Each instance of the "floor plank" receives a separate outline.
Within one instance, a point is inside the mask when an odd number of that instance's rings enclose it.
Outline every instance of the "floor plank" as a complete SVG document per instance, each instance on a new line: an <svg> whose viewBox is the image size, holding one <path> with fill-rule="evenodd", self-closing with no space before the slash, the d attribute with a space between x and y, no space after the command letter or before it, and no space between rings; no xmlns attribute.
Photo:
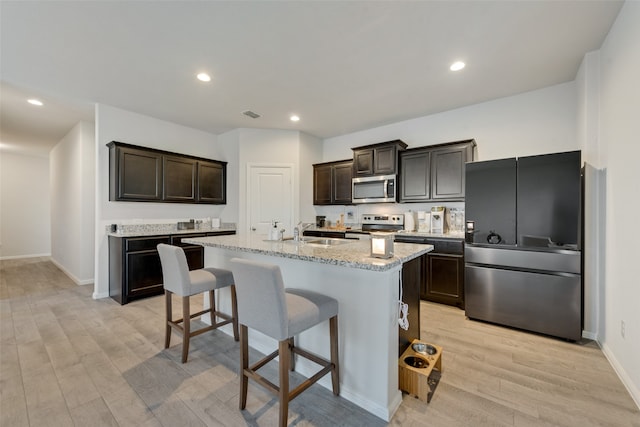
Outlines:
<svg viewBox="0 0 640 427"><path fill-rule="evenodd" d="M193 338L188 363L181 364L181 338L173 335L171 348L164 350L164 297L149 298L121 306L110 299L92 300L92 286L77 286L46 258L0 261L0 426L121 426L276 426L279 409L276 398L250 381L247 410L238 410L237 342L218 330ZM573 343L466 319L462 310L437 304L421 302L421 339L443 346L443 376L429 405L408 395L389 424L316 384L290 403L289 425L299 426L526 426L605 426L640 427L640 412L595 342ZM276 364L266 365L266 375L277 378ZM192 304L196 309L203 301L194 297ZM257 360L261 354L250 350L252 360ZM292 383L301 379L294 373Z"/></svg>

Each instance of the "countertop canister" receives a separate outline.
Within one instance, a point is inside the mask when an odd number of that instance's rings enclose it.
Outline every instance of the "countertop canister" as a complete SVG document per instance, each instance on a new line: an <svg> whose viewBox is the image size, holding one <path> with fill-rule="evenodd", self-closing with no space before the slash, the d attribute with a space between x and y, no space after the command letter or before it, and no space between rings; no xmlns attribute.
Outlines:
<svg viewBox="0 0 640 427"><path fill-rule="evenodd" d="M414 212L410 211L409 211L404 214L404 230L407 231L414 231L415 229L415 219Z"/></svg>

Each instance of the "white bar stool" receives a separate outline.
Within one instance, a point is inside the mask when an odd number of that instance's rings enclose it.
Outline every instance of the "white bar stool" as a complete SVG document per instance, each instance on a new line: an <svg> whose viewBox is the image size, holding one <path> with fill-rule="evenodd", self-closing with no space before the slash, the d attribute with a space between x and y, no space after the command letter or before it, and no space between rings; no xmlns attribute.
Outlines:
<svg viewBox="0 0 640 427"><path fill-rule="evenodd" d="M172 328L183 336L182 357L182 363L187 362L190 338L230 323L233 325L234 340L238 341L238 334L236 293L234 283L234 278L230 270L207 268L189 271L185 254L183 249L179 247L160 243L157 247L160 256L163 274L163 285L165 290L166 308L165 349L169 348ZM232 315L216 311L214 290L231 286L231 293ZM210 308L191 314L190 311L190 297L205 292L209 292ZM194 331L191 330L191 319L210 312L211 325ZM172 312L172 297L174 293L182 298L183 315L181 319L174 320ZM225 319L217 323L217 317Z"/></svg>
<svg viewBox="0 0 640 427"><path fill-rule="evenodd" d="M333 394L339 396L338 327L338 300L309 290L285 288L280 269L277 265L266 264L244 259L234 258L230 262L237 289L238 319L240 326L240 387L239 406L242 411L246 407L248 380L250 378L279 397L279 426L287 426L288 402L331 371ZM329 319L330 345L330 361L295 346L294 335ZM248 328L254 329L277 340L279 344L277 350L249 367L248 342ZM294 353L304 357L321 366L321 370L294 389L289 391L289 370L294 370ZM279 354L279 387L256 372Z"/></svg>

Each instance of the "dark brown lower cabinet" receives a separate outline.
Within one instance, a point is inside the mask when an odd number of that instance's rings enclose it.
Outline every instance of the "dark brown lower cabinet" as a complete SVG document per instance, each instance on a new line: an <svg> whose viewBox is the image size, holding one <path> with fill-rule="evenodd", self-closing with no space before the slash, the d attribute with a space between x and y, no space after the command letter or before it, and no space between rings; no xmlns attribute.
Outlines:
<svg viewBox="0 0 640 427"><path fill-rule="evenodd" d="M215 232L137 237L129 237L109 236L109 296L116 301L123 305L137 299L164 294L162 268L156 245L162 243L171 244L183 247L190 270L204 268L204 247L182 243L182 239L215 235L235 234L235 231Z"/></svg>
<svg viewBox="0 0 640 427"><path fill-rule="evenodd" d="M427 300L457 306L464 309L464 256L455 254L431 253L427 257L426 275L427 279L424 284L424 293L423 298Z"/></svg>
<svg viewBox="0 0 640 427"><path fill-rule="evenodd" d="M434 249L422 258L422 274L420 282L420 299L456 306L462 309L464 308L464 277L465 273L464 258L464 240L459 238L429 237L417 235L398 234L394 237L396 242L433 245Z"/></svg>
<svg viewBox="0 0 640 427"><path fill-rule="evenodd" d="M126 304L133 300L163 293L161 264L156 246L161 243L170 244L170 234L161 236L139 237L129 238L113 236L109 236L109 296L121 304Z"/></svg>

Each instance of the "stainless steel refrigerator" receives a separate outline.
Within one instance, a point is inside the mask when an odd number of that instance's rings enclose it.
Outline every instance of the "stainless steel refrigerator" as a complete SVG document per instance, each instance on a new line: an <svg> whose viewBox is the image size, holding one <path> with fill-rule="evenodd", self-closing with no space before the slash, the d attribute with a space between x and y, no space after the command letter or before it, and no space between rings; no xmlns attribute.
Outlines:
<svg viewBox="0 0 640 427"><path fill-rule="evenodd" d="M466 183L465 214L468 225L465 249L465 312L468 317L576 341L581 338L583 321L582 244L582 194L583 182L580 151L568 152L470 163L466 164Z"/></svg>

